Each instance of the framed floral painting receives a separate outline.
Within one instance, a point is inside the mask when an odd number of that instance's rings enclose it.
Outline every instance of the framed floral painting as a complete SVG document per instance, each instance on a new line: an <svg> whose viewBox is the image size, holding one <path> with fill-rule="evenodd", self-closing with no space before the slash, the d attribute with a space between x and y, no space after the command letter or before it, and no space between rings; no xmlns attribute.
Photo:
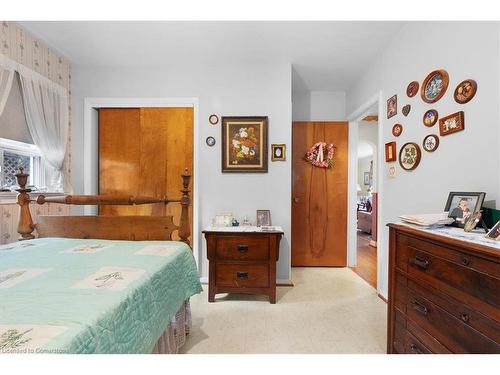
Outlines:
<svg viewBox="0 0 500 375"><path fill-rule="evenodd" d="M222 173L243 173L254 172L267 173L268 169L267 151L268 117L222 117Z"/></svg>

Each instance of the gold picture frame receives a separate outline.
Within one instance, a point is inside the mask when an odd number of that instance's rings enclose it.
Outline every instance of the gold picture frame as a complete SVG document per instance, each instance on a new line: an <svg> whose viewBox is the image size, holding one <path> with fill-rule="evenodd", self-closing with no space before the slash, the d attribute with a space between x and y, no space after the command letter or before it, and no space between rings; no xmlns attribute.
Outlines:
<svg viewBox="0 0 500 375"><path fill-rule="evenodd" d="M271 147L271 160L274 161L286 161L286 144L272 144Z"/></svg>

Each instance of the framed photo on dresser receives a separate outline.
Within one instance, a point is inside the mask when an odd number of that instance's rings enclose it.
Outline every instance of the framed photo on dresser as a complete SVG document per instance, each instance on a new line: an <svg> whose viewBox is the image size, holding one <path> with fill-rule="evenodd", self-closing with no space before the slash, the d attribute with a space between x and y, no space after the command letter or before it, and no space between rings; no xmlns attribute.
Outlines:
<svg viewBox="0 0 500 375"><path fill-rule="evenodd" d="M453 225L463 227L469 217L474 214L480 212L485 198L485 192L450 192L448 198L444 211L449 212L448 217L456 219Z"/></svg>

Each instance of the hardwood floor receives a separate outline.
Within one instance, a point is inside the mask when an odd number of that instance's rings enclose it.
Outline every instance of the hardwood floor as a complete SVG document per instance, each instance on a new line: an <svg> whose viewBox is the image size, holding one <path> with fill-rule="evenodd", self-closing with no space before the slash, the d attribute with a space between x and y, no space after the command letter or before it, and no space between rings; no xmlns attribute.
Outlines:
<svg viewBox="0 0 500 375"><path fill-rule="evenodd" d="M357 267L353 267L352 270L372 286L372 287L376 288L377 278L377 249L369 245L371 236L363 232L358 231L357 236Z"/></svg>

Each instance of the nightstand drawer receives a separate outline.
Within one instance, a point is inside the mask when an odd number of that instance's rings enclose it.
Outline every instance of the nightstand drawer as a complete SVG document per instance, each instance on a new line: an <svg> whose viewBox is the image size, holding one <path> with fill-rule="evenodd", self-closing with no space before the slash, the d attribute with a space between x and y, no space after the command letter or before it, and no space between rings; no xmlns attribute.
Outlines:
<svg viewBox="0 0 500 375"><path fill-rule="evenodd" d="M220 286L242 288L248 287L252 288L267 288L269 285L269 264L251 264L247 263L235 264L229 264L221 263L216 265L215 269L216 287Z"/></svg>
<svg viewBox="0 0 500 375"><path fill-rule="evenodd" d="M244 260L265 261L269 259L269 241L268 237L236 236L221 236L217 238L216 245L216 255L217 259L226 260Z"/></svg>

